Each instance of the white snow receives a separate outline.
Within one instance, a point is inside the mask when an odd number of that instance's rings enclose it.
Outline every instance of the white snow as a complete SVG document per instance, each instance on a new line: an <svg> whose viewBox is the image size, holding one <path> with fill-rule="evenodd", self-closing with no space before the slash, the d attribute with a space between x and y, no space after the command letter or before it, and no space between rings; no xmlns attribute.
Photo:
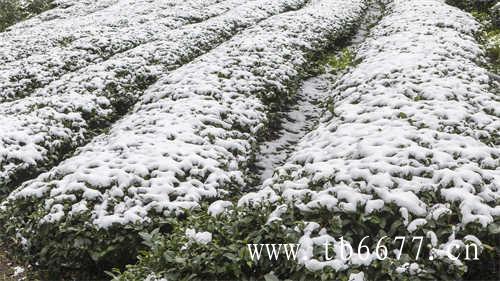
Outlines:
<svg viewBox="0 0 500 281"><path fill-rule="evenodd" d="M186 237L192 241L202 244L207 244L211 242L212 240L212 234L209 232L196 232L196 230L194 229L189 228L187 229L186 230Z"/></svg>
<svg viewBox="0 0 500 281"><path fill-rule="evenodd" d="M262 170L260 175L261 181L272 177L275 167L284 162L294 148L297 143L306 133L314 128L322 112L321 103L325 101L331 89L332 80L336 77L330 74L324 74L304 81L294 98L294 102L292 107L287 109L283 118L284 122L281 125L281 130L275 133L279 134L278 138L263 142L260 146L256 166Z"/></svg>
<svg viewBox="0 0 500 281"><path fill-rule="evenodd" d="M425 225L427 222L427 220L422 218L419 218L414 220L407 226L408 233L409 232L411 233L414 232L421 226Z"/></svg>
<svg viewBox="0 0 500 281"><path fill-rule="evenodd" d="M26 270L22 267L20 266L16 266L12 269L14 269L13 277L16 277L24 273L25 271Z"/></svg>
<svg viewBox="0 0 500 281"><path fill-rule="evenodd" d="M277 206L275 210L269 215L267 222L267 224L269 224L275 221L279 221L281 220L281 216L286 213L287 209L288 211L287 205L284 204L284 205Z"/></svg>
<svg viewBox="0 0 500 281"><path fill-rule="evenodd" d="M365 277L364 272L361 272L357 273L351 273L349 276L349 277L348 281L365 281Z"/></svg>
<svg viewBox="0 0 500 281"><path fill-rule="evenodd" d="M224 213L225 210L230 207L233 206L233 203L229 201L219 200L218 200L214 202L208 207L208 213L212 216L216 217L221 214Z"/></svg>

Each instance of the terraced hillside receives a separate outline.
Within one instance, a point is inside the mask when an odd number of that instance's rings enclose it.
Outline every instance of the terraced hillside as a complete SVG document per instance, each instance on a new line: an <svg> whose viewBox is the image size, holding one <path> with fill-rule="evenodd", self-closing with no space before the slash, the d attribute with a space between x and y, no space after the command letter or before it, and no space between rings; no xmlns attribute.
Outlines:
<svg viewBox="0 0 500 281"><path fill-rule="evenodd" d="M394 280L498 280L500 276L500 75L499 4L492 1L386 0L79 0L50 2L47 10L8 27L0 36L0 223L0 240L12 262L26 267L25 280ZM254 259L247 246L254 243L299 245L296 259ZM353 248L350 259L343 256L346 246ZM472 245L478 259L467 259ZM1 258L0 273L10 270ZM408 239L407 248L396 239Z"/></svg>

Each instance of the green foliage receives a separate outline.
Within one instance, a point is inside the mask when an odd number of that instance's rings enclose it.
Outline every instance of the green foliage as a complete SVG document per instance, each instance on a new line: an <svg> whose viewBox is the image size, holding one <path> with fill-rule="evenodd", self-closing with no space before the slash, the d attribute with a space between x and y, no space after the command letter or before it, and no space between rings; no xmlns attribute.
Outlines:
<svg viewBox="0 0 500 281"><path fill-rule="evenodd" d="M326 63L331 67L331 71L335 73L345 70L349 67L354 65L354 56L351 51L347 48L343 48L339 53L335 53L332 55L326 57Z"/></svg>
<svg viewBox="0 0 500 281"><path fill-rule="evenodd" d="M20 21L40 13L53 7L52 0L29 0L25 1L15 0L0 0L0 32L5 30L8 27Z"/></svg>
<svg viewBox="0 0 500 281"><path fill-rule="evenodd" d="M475 10L471 12L472 16L476 18L479 22L488 22L490 20L490 16L487 12Z"/></svg>
<svg viewBox="0 0 500 281"><path fill-rule="evenodd" d="M270 207L264 207L258 211L247 209L237 209L225 215L213 217L204 212L189 215L186 221L172 220L170 222L174 230L170 235L163 235L157 229L149 234L145 233L141 234L149 250L142 253L137 266L128 266L125 272L116 276L115 280L138 280L146 277L152 272L161 275L166 276L168 280L246 280L252 276L262 279L273 270L280 274L285 274L279 268L285 268L296 271L299 266L283 260L277 261L271 261L262 259L258 262L253 262L247 251L246 243L292 243L299 239L299 232L294 230L294 226L301 226L303 222L293 221L292 216L286 221L290 224L282 225L276 223L266 224L268 216L272 210ZM212 243L206 244L190 243L185 234L187 227L200 231L207 231L212 233ZM116 269L114 273L120 273Z"/></svg>
<svg viewBox="0 0 500 281"><path fill-rule="evenodd" d="M498 0L447 0L446 2L451 5L458 7L462 9L470 11L475 10L485 11L486 10L493 6L497 1Z"/></svg>
<svg viewBox="0 0 500 281"><path fill-rule="evenodd" d="M368 266L351 265L347 270L337 272L330 268L317 271L310 271L296 261L281 258L277 261L262 258L257 262L251 260L247 248L247 243L297 243L302 235L306 221L316 221L331 235L337 238L341 236L357 245L364 236L370 236L370 242L363 244L369 246L372 253L375 249L377 240L384 237L406 236L408 241L415 236L426 236L428 231L434 231L440 243L445 243L454 231L453 226L457 224L455 215L450 214L441 216L438 220L432 220L412 233L407 232L397 206L387 204L383 209L368 215L364 213L363 208L351 213L321 209L311 212L302 212L290 205L280 219L267 224L268 216L273 209L269 205L252 207L234 208L215 218L207 215L205 211L190 215L187 220L180 222L175 220L171 220L172 233L163 236L158 230L142 234L145 244L149 249L140 253L137 265L129 265L124 273L115 268L113 275L115 281L141 280L153 274L159 278L164 277L168 280L347 280L351 273L364 271L368 280L460 280L466 271L466 267L457 265L447 258L439 258L432 261L428 260L429 252L429 240L425 240L418 262L422 272L412 275L405 273L397 273L396 268L405 263L416 261L417 246L409 243L399 261L391 256L383 261L375 261ZM207 231L213 234L212 242L208 244L191 243L185 233L188 227L200 232ZM468 233L475 233L486 241L492 241L494 235L486 229L471 225ZM314 250L315 258L322 259L322 247L316 246ZM398 249L399 245L387 243L388 249ZM320 236L316 231L313 236Z"/></svg>
<svg viewBox="0 0 500 281"><path fill-rule="evenodd" d="M485 44L486 52L492 63L492 71L497 72L495 73L500 73L500 28L496 28L491 30L484 33Z"/></svg>
<svg viewBox="0 0 500 281"><path fill-rule="evenodd" d="M500 73L500 30L499 26L494 24L492 13L487 12L491 10L484 11L478 10L474 10L470 13L483 25L482 31L479 35L479 39L485 49L488 58L491 63L487 66L492 72Z"/></svg>
<svg viewBox="0 0 500 281"><path fill-rule="evenodd" d="M36 265L34 269L46 280L58 280L63 273L73 272L78 276L91 276L100 274L101 270L117 266L123 266L134 261L137 254L141 247L141 241L138 232L148 230L148 224L134 224L123 226L113 225L106 229L100 229L91 223L92 219L90 213L83 213L66 218L58 224L50 223L32 223L37 222L44 216L43 210L42 203L31 200L10 207L15 213L30 212L30 216L11 216L11 213L4 212L0 213L0 219L3 229L0 237L2 241L9 241L10 251L20 262Z"/></svg>

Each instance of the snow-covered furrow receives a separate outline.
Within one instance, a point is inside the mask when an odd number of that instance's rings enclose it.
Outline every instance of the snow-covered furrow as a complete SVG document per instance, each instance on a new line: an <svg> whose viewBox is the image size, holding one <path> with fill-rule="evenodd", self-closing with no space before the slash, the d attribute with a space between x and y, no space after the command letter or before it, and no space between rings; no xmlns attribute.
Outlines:
<svg viewBox="0 0 500 281"><path fill-rule="evenodd" d="M25 236L34 249L40 248L37 232L32 230L40 226L57 228L72 225L75 217L88 216L95 227L106 228L114 224L146 223L173 212L197 207L201 201L238 194L245 185L245 172L256 150L257 137L267 130L267 111L274 103L287 100L296 89L298 81L305 76L310 65L309 59L315 52L322 51L336 38L341 36L358 21L365 7L363 0L315 0L303 9L274 16L243 32L224 44L164 77L148 90L142 102L136 106L133 112L113 126L108 134L102 135L80 149L78 154L35 179L24 184L3 202L3 214L13 224L30 224L29 231L17 233ZM16 208L24 202L31 202L29 208Z"/></svg>
<svg viewBox="0 0 500 281"><path fill-rule="evenodd" d="M159 5L139 5L144 8L138 11L147 12L150 8L153 12L144 16L139 15L127 17L127 22L124 27L97 25L90 36L86 36L73 41L67 44L46 48L42 46L36 46L45 50L43 53L35 54L25 58L0 65L0 102L11 100L30 95L33 91L46 85L65 74L102 61L115 54L123 52L142 44L155 40L163 39L165 34L169 31L191 23L202 21L225 12L248 0L228 0L214 4L215 0L206 1L196 0L190 0L173 8L165 7L156 7ZM129 6L125 8L135 10Z"/></svg>
<svg viewBox="0 0 500 281"><path fill-rule="evenodd" d="M110 125L109 123L125 113L140 97L146 88L155 82L158 76L163 75L222 43L238 32L270 16L302 7L306 0L280 0L271 2L263 0L252 0L226 13L203 22L187 26L164 34L165 40L145 44L114 57L104 62L67 75L38 92L35 96L0 104L0 187L5 194L22 181L52 166L68 153L87 142L98 131Z"/></svg>
<svg viewBox="0 0 500 281"><path fill-rule="evenodd" d="M294 104L282 113L281 123L279 131L274 133L279 135L271 140L260 143L255 166L259 169L260 180L263 181L272 177L275 168L284 163L289 156L290 153L294 151L295 146L304 135L315 127L323 111L322 105L329 96L335 76L330 74L324 74L317 77L311 78L305 81L293 99Z"/></svg>
<svg viewBox="0 0 500 281"><path fill-rule="evenodd" d="M486 71L475 63L483 54L473 35L479 26L471 16L438 0L407 1L399 0L390 5L391 13L382 20L359 50L359 58L363 61L338 82L334 94L334 113L323 119L318 127L303 138L286 164L276 170L273 178L260 192L244 195L238 204L242 205L270 198L274 201L280 198L292 203L305 212L313 212L326 209L333 214L358 212L361 208L367 214L393 206L399 208L406 230L411 233L423 227L429 227L428 236L435 237L439 230L435 222L448 215L457 222L447 242L442 245L433 240L431 254L437 258L447 253L442 250L452 242L464 238L463 242L478 233L467 233L466 227L473 223L484 228L497 221L500 215L500 151L498 147L498 131L500 127L500 104L498 94L491 91ZM316 270L326 266L341 270L348 268L346 262L339 259L324 262L313 259L312 248L306 248L302 254L306 257L305 265ZM312 229L300 240L304 243L313 242L309 236L320 225L312 224Z"/></svg>

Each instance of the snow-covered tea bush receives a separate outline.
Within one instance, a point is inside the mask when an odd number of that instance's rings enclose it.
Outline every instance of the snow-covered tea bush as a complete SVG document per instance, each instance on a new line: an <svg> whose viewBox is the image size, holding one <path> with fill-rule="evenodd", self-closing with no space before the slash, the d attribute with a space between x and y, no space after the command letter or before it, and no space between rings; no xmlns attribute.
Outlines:
<svg viewBox="0 0 500 281"><path fill-rule="evenodd" d="M359 64L339 80L332 96L332 112L299 143L296 151L282 167L277 168L272 179L266 181L262 190L242 196L238 203L238 209L230 209L224 216L238 215L222 226L210 227L217 223L205 218L197 220L195 216L171 235L149 240L151 250L143 254L138 265L131 267L117 279L132 280L137 276L209 279L215 276L228 279L244 275L248 278L266 274L272 269L279 278L294 278L296 272L301 272L300 276L316 275L309 279L346 280L359 273L367 280L458 280L466 276L488 280L499 275L495 268L500 256L499 239L500 231L500 153L498 149L500 122L500 102L486 70L479 66L484 54L474 38L480 26L471 16L438 0L404 1L395 1L388 7L389 13L375 28L358 53ZM364 261L355 258L349 261L341 260L338 252L333 260L325 261L320 250L324 241L338 242L340 235L357 245L364 236L370 236L372 254L378 240L385 236L426 237L425 244L418 260L415 247L405 250L400 260L393 252L382 262L374 258ZM277 264L267 263L254 268L240 252L246 243L258 243L262 241L301 243L305 247L296 264L281 261ZM470 243L477 245L481 254L479 263L450 259L445 250L455 243L459 253ZM281 227L273 227L253 221L248 229L240 228L238 218L247 219L246 213L255 215L270 205L276 209L270 216L271 224L276 223ZM208 245L190 244L185 228L193 228L198 232L210 232L214 238ZM242 271L223 270L224 266L232 262L243 265ZM211 258L207 264L194 258L205 253ZM178 260L160 254L166 252L177 253ZM236 240L223 239L234 235ZM174 272L170 268L180 269Z"/></svg>
<svg viewBox="0 0 500 281"><path fill-rule="evenodd" d="M164 35L168 36L170 31L185 25L200 22L221 14L244 3L244 0L212 0L206 1L196 0L169 2L143 0L127 5L126 1L83 17L74 25L75 18L66 19L56 26L56 31L52 27L52 21L40 26L35 26L26 30L22 28L15 29L4 35L7 39L0 44L0 53L5 52L4 62L0 67L0 102L9 101L24 97L29 96L38 89L49 84L65 74L77 71L87 66L106 60L115 55L152 41L165 39ZM120 20L125 13L127 20ZM27 31L34 35L26 37ZM82 28L77 28L80 23Z"/></svg>
<svg viewBox="0 0 500 281"><path fill-rule="evenodd" d="M186 210L197 208L201 202L210 202L219 198L233 197L242 193L251 179L249 167L252 163L256 149L257 140L265 135L272 124L272 113L286 102L294 92L300 80L308 75L315 55L329 47L332 42L349 32L362 14L365 7L363 0L341 1L313 1L300 10L271 17L248 29L201 57L162 77L146 91L144 96L129 114L112 126L109 132L96 138L70 158L34 180L26 182L3 203L4 237L11 237L13 244L32 254L25 257L49 267L73 267L108 262L119 264L138 248L138 232L162 225L163 220L172 215L182 216Z"/></svg>

